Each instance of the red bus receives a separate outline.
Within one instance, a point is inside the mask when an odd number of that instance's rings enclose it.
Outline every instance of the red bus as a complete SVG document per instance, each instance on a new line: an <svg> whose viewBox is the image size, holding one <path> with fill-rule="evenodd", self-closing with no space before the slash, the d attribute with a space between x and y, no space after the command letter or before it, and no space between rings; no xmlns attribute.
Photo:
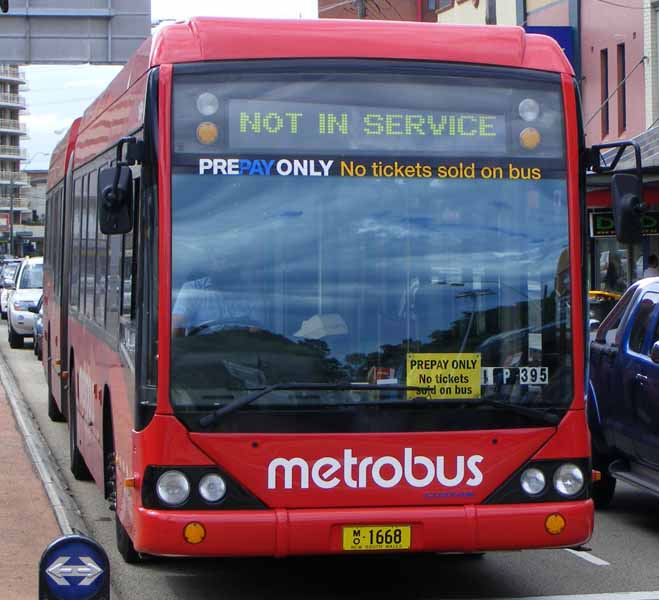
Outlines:
<svg viewBox="0 0 659 600"><path fill-rule="evenodd" d="M582 275L586 168L574 74L556 42L513 28L363 21L263 21L198 18L165 28L145 43L69 134L70 179L56 154L49 200L46 267L50 283L44 328L49 332L48 365L59 365L59 378L49 377L56 409L68 417L73 475L92 478L116 507L117 544L127 562L143 554L182 556L290 555L374 552L462 552L576 546L589 539L593 526L589 440L584 412L585 284Z"/></svg>

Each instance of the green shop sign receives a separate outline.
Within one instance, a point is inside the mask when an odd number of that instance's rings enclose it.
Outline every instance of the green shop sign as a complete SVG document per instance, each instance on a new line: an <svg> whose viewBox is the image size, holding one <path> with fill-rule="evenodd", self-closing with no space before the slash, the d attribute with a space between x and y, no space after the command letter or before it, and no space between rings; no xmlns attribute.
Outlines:
<svg viewBox="0 0 659 600"><path fill-rule="evenodd" d="M612 212L590 212L590 237L615 237L614 221ZM643 235L659 235L659 211L650 211L645 213L641 219L641 227Z"/></svg>

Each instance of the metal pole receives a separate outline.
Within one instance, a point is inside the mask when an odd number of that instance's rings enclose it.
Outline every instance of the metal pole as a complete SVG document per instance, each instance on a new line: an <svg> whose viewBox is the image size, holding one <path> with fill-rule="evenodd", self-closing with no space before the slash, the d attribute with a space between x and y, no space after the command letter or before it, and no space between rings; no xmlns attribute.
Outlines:
<svg viewBox="0 0 659 600"><path fill-rule="evenodd" d="M14 257L13 246L13 216L14 194L16 189L14 175L12 175L10 181L10 210L9 221L10 225L9 240L9 255Z"/></svg>

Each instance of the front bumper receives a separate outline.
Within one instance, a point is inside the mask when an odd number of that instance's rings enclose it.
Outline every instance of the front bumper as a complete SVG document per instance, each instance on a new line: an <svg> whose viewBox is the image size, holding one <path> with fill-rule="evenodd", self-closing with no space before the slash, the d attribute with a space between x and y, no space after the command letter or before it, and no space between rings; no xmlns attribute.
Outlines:
<svg viewBox="0 0 659 600"><path fill-rule="evenodd" d="M25 336L33 336L33 326L36 315L28 311L18 311L12 309L10 314L11 324L16 333Z"/></svg>
<svg viewBox="0 0 659 600"><path fill-rule="evenodd" d="M156 555L185 556L278 556L342 553L342 527L348 525L410 524L412 528L411 552L472 552L577 546L589 540L593 529L593 504L591 500L575 502L509 505L473 505L424 508L306 509L288 509L237 511L167 511L138 508L132 536L137 551ZM185 541L182 530L190 522L201 523L207 532L201 543L191 544ZM545 519L554 513L560 513L567 524L561 534L553 535L545 531Z"/></svg>

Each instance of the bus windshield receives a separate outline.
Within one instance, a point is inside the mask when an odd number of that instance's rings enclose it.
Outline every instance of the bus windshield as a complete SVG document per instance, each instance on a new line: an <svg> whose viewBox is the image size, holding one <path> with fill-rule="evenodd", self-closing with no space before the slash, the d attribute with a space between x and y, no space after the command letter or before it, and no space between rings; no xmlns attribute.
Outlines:
<svg viewBox="0 0 659 600"><path fill-rule="evenodd" d="M285 383L381 384L385 390L277 390L241 410L255 414L265 411L305 412L323 406L323 415L355 406L377 406L379 416L419 399L419 394L385 387L425 384L424 410L439 410L450 402L490 397L502 402L567 409L572 399L569 299L568 220L561 93L557 81L416 74L316 73L239 75L211 73L177 73L174 88L174 143L172 189L172 306L171 395L173 407L181 413L208 410L265 387ZM393 429L424 429L407 418Z"/></svg>

